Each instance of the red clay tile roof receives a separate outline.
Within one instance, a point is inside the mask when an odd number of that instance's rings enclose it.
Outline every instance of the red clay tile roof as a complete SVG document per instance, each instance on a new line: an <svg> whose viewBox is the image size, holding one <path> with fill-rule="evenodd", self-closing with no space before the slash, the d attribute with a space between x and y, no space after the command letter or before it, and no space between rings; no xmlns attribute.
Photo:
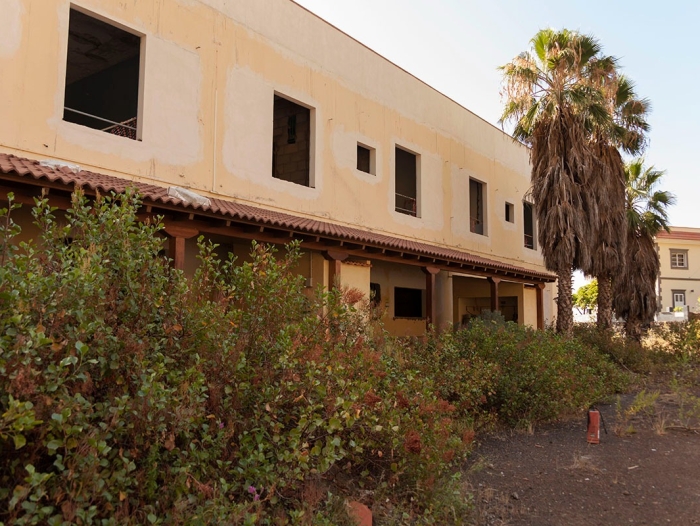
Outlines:
<svg viewBox="0 0 700 526"><path fill-rule="evenodd" d="M657 238L668 239L683 240L696 241L700 241L700 232L679 231L675 231L672 229L670 233L663 231L659 232L656 236Z"/></svg>
<svg viewBox="0 0 700 526"><path fill-rule="evenodd" d="M17 175L39 181L44 180L72 187L80 187L103 193L115 192L120 193L131 187L137 189L145 202L189 209L216 216L316 235L398 251L497 270L516 273L541 281L551 282L557 279L552 274L515 266L473 255L463 251L400 238L342 225L296 216L217 198L210 198L210 206L187 204L178 199L169 196L166 187L135 181L84 170L75 171L67 166L48 166L37 161L18 157L10 154L0 153L0 173Z"/></svg>

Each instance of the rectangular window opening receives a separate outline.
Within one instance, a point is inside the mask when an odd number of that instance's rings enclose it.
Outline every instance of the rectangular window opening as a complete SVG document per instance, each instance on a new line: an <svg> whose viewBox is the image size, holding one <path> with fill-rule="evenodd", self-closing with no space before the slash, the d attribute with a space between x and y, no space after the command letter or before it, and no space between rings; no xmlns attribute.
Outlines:
<svg viewBox="0 0 700 526"><path fill-rule="evenodd" d="M304 186L310 187L311 118L311 112L309 108L304 107L275 94L274 98L273 121L273 148L272 171L273 177L279 179Z"/></svg>
<svg viewBox="0 0 700 526"><path fill-rule="evenodd" d="M524 233L524 247L530 249L534 250L536 246L535 241L535 227L534 208L532 204L524 200L523 205Z"/></svg>
<svg viewBox="0 0 700 526"><path fill-rule="evenodd" d="M395 211L416 217L418 215L417 198L417 170L418 156L396 146L395 151Z"/></svg>
<svg viewBox="0 0 700 526"><path fill-rule="evenodd" d="M376 175L375 164L376 149L357 143L357 170L373 175Z"/></svg>
<svg viewBox="0 0 700 526"><path fill-rule="evenodd" d="M382 298L381 295L381 286L379 283L371 282L370 285L370 298L371 306L376 308L380 306Z"/></svg>
<svg viewBox="0 0 700 526"><path fill-rule="evenodd" d="M506 321L510 321L516 323L518 322L518 296L512 296L507 297L499 297L499 311Z"/></svg>
<svg viewBox="0 0 700 526"><path fill-rule="evenodd" d="M673 297L673 306L674 308L678 307L682 307L686 306L685 291L678 290L674 290L672 291Z"/></svg>
<svg viewBox="0 0 700 526"><path fill-rule="evenodd" d="M514 205L511 203L506 202L505 205L505 219L507 222L514 223Z"/></svg>
<svg viewBox="0 0 700 526"><path fill-rule="evenodd" d="M141 37L92 17L75 9L71 9L70 13L63 120L131 139L138 139Z"/></svg>
<svg viewBox="0 0 700 526"><path fill-rule="evenodd" d="M687 251L683 250L671 250L670 254L671 260L671 268L680 268L684 269L688 268L688 264Z"/></svg>
<svg viewBox="0 0 700 526"><path fill-rule="evenodd" d="M417 318L419 319L424 317L423 304L423 290L421 289L394 287L394 316L397 318Z"/></svg>
<svg viewBox="0 0 700 526"><path fill-rule="evenodd" d="M485 215L484 206L484 184L480 182L470 178L469 183L470 213L470 231L481 235L485 235L485 230L484 219Z"/></svg>

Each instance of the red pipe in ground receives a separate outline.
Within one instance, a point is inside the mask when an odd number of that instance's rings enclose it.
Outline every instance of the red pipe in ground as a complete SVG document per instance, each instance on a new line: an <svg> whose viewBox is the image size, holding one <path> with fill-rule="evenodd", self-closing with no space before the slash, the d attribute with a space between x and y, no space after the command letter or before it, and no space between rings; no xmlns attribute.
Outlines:
<svg viewBox="0 0 700 526"><path fill-rule="evenodd" d="M588 419L587 442L590 444L599 444L600 440L600 414L598 410L593 409L588 411Z"/></svg>

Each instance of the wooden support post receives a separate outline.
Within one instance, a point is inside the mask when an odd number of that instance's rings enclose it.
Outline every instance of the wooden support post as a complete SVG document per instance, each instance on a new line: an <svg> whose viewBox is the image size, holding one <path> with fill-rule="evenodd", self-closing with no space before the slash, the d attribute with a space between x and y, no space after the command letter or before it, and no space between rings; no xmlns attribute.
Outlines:
<svg viewBox="0 0 700 526"><path fill-rule="evenodd" d="M440 269L436 267L424 267L422 269L426 276L426 328L429 328L431 324L435 323L437 310L436 292L436 276L440 271Z"/></svg>
<svg viewBox="0 0 700 526"><path fill-rule="evenodd" d="M536 286L536 292L537 314L537 329L542 330L544 329L544 306L543 291L545 287L545 283L538 283Z"/></svg>
<svg viewBox="0 0 700 526"><path fill-rule="evenodd" d="M184 270L185 260L185 243L186 239L182 237L169 237L169 256L172 261L173 268L180 270Z"/></svg>
<svg viewBox="0 0 700 526"><path fill-rule="evenodd" d="M340 287L341 283L341 274L342 262L348 258L349 254L345 252L333 250L328 250L323 253L324 258L329 261L329 277L328 290L332 290Z"/></svg>
<svg viewBox="0 0 700 526"><path fill-rule="evenodd" d="M491 300L491 311L496 312L500 312L499 297L499 285L501 281L501 278L495 277L489 277L488 280L490 284Z"/></svg>
<svg viewBox="0 0 700 526"><path fill-rule="evenodd" d="M186 252L185 247L186 240L199 234L198 230L189 226L171 223L166 223L164 227L165 232L169 237L169 256L173 263L173 268L180 270L184 270L185 266L185 256Z"/></svg>

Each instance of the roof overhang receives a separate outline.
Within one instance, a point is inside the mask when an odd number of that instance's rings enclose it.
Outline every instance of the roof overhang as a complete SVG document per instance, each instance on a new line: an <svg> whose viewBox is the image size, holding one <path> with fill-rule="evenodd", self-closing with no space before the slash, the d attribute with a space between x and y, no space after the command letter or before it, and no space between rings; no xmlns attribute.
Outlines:
<svg viewBox="0 0 700 526"><path fill-rule="evenodd" d="M140 218L162 216L167 233L175 236L179 232L210 234L280 244L295 240L301 241L303 248L322 251L339 250L351 256L440 269L473 275L499 278L503 280L536 284L556 281L554 275L485 258L456 249L393 236L377 232L290 214L224 199L210 197L206 200L190 201L174 197L167 187L136 181L85 170L73 165L33 160L0 152L0 200L6 200L8 192L13 192L18 203L34 204L34 198L47 192L51 206L66 210L71 206L70 194L77 188L82 188L86 195L121 193L130 188L137 190L143 201Z"/></svg>

